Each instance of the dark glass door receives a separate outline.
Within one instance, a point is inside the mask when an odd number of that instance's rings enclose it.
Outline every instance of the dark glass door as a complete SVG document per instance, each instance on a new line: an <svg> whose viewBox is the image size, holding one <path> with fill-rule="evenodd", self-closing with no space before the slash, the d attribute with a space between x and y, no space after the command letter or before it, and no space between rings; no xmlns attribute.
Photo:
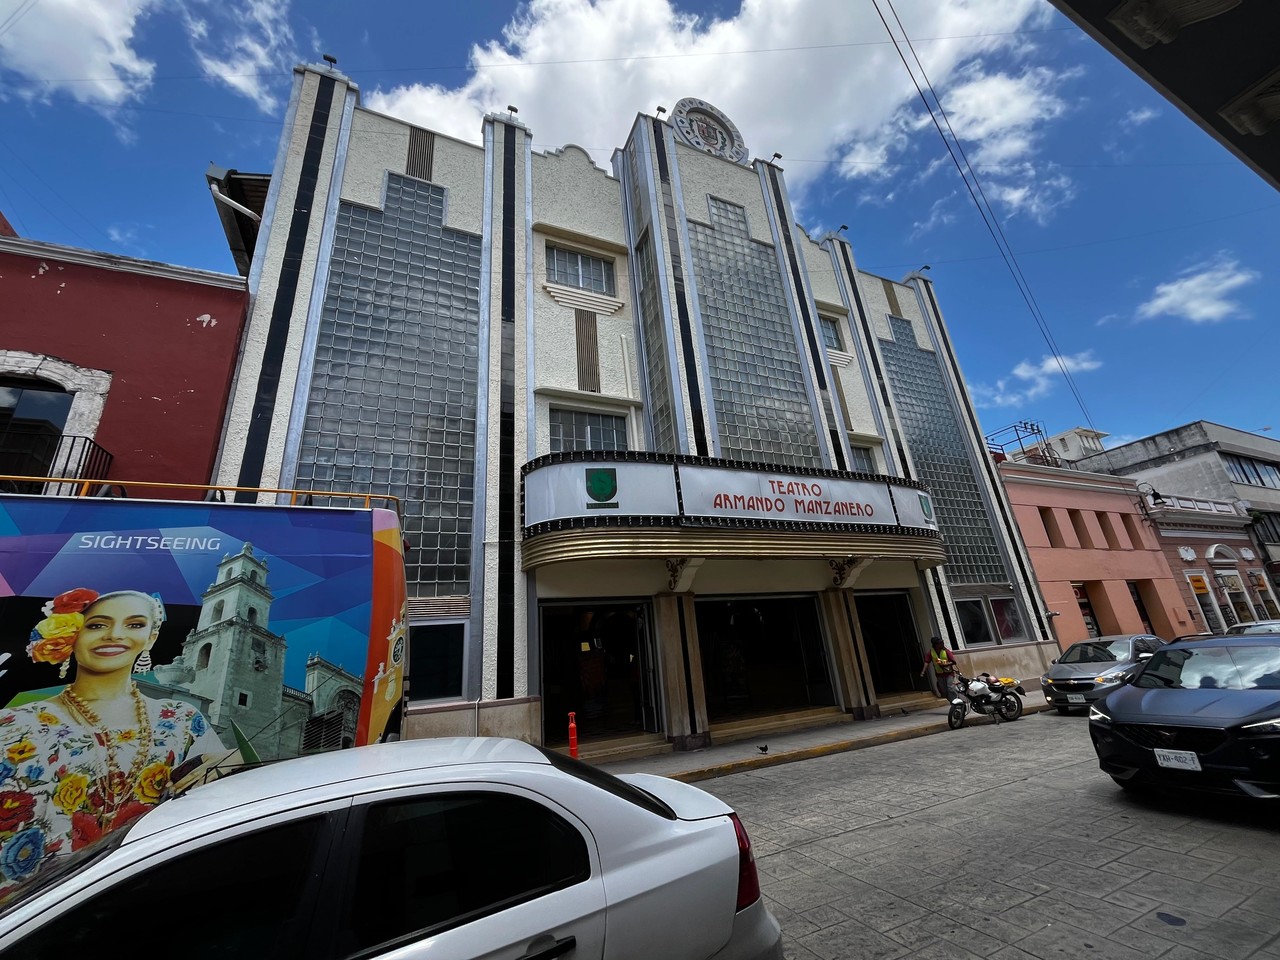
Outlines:
<svg viewBox="0 0 1280 960"><path fill-rule="evenodd" d="M863 638L873 685L877 697L898 693L923 692L931 690L929 678L920 676L924 646L917 633L909 595L905 593L855 595L855 605Z"/></svg>

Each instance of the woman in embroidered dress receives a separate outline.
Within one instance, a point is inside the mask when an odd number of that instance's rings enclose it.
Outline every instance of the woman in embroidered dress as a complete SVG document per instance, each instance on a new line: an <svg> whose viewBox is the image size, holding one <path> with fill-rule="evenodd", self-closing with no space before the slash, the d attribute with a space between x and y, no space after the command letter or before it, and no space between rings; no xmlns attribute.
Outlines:
<svg viewBox="0 0 1280 960"><path fill-rule="evenodd" d="M81 588L61 594L44 607L45 618L35 625L27 651L33 661L57 665L64 679L73 657L76 665L74 680L56 696L0 712L0 902L49 858L72 852L140 816L161 800L174 768L199 755L220 758L228 753L199 711L182 700L144 698L132 680L132 672L149 670L150 654L165 614L160 598L133 590L101 594Z"/></svg>

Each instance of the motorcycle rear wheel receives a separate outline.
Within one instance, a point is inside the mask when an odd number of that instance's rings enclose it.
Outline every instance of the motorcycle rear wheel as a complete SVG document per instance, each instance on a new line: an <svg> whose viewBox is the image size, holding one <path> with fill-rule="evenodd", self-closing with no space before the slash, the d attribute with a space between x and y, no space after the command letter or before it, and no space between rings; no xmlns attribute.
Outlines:
<svg viewBox="0 0 1280 960"><path fill-rule="evenodd" d="M964 722L966 710L963 704L959 703L954 703L950 706L947 717L948 727L953 730L960 728Z"/></svg>
<svg viewBox="0 0 1280 960"><path fill-rule="evenodd" d="M1016 694L1008 693L999 702L996 708L999 712L1000 718L1005 721L1011 721L1016 720L1023 714L1023 705L1021 700Z"/></svg>

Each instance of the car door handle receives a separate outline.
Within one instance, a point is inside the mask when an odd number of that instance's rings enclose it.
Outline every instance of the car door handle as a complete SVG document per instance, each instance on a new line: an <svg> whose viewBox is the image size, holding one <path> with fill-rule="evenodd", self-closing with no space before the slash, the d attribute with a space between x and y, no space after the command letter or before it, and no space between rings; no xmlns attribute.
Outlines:
<svg viewBox="0 0 1280 960"><path fill-rule="evenodd" d="M546 948L527 953L519 960L552 960L565 954L574 949L576 945L576 938L572 935L555 941Z"/></svg>

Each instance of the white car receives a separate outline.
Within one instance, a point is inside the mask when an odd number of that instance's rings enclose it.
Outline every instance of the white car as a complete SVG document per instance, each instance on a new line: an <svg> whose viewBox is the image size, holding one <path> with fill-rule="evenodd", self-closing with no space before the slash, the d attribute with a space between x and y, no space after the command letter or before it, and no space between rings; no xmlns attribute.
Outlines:
<svg viewBox="0 0 1280 960"><path fill-rule="evenodd" d="M167 953L187 959L381 958L447 960L635 959L782 960L780 929L762 900L749 839L731 808L694 786L644 774L619 778L518 740L470 738L408 741L335 752L268 765L197 787L59 862L47 864L0 911L0 956L13 960Z"/></svg>

